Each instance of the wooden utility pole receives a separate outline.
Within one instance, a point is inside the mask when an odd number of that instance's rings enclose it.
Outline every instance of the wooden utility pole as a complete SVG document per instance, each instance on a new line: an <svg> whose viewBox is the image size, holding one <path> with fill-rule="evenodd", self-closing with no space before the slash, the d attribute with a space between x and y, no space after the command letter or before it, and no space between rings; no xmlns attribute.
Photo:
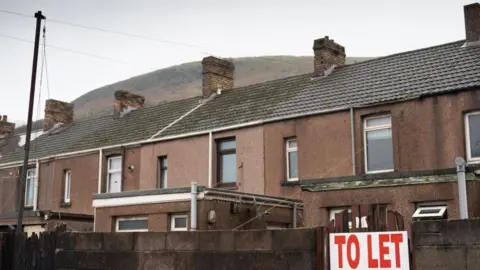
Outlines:
<svg viewBox="0 0 480 270"><path fill-rule="evenodd" d="M23 233L23 217L25 198L25 185L28 167L30 144L32 125L33 106L34 106L36 80L37 68L39 45L41 26L41 22L45 17L40 10L35 14L36 22L35 41L34 46L33 62L30 91L28 113L27 125L26 130L26 139L24 147L24 153L25 151L20 182L20 194L19 192L17 207L18 205L18 218L16 231L18 236Z"/></svg>

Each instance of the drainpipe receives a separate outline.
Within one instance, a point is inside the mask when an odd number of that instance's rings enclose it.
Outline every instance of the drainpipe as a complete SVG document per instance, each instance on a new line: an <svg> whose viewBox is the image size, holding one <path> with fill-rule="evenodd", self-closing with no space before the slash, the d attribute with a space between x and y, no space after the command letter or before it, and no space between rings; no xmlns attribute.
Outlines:
<svg viewBox="0 0 480 270"><path fill-rule="evenodd" d="M101 147L99 150L99 154L98 171L98 194L103 193L101 192L102 186L102 176L103 172L102 168L103 164L103 150Z"/></svg>
<svg viewBox="0 0 480 270"><path fill-rule="evenodd" d="M213 158L212 153L212 141L213 137L212 135L212 131L210 131L209 134L209 139L208 148L209 146L208 153L208 187L211 188L212 186L212 165L213 162L212 161Z"/></svg>
<svg viewBox="0 0 480 270"><path fill-rule="evenodd" d="M34 183L34 196L33 209L35 212L38 208L38 190L39 184L38 186L39 180L39 161L37 158L35 165L36 163L35 171L35 175L36 175Z"/></svg>
<svg viewBox="0 0 480 270"><path fill-rule="evenodd" d="M293 218L292 222L293 224L293 228L297 228L297 205L295 202L293 205Z"/></svg>
<svg viewBox="0 0 480 270"><path fill-rule="evenodd" d="M191 207L190 212L191 214L190 219L191 223L190 227L191 231L196 231L197 227L197 184L196 182L192 182L191 185Z"/></svg>
<svg viewBox="0 0 480 270"><path fill-rule="evenodd" d="M351 147L352 155L352 175L356 175L356 171L355 146L355 127L354 110L354 106L350 107L350 114L351 132L351 143L352 149Z"/></svg>
<svg viewBox="0 0 480 270"><path fill-rule="evenodd" d="M464 159L458 156L455 160L457 170L458 186L459 201L460 219L468 219L468 214L467 193L466 188L465 167L466 163Z"/></svg>

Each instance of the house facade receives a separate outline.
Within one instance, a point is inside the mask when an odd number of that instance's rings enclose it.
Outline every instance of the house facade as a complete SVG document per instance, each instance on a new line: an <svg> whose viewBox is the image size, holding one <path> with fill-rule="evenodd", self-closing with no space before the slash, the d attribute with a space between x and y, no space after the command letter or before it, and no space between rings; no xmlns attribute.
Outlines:
<svg viewBox="0 0 480 270"><path fill-rule="evenodd" d="M337 212L358 204L385 204L388 209L400 212L409 223L421 209L437 210L437 218L458 218L458 193L456 181L455 158L462 157L467 161L467 185L470 217L480 216L480 206L477 201L480 173L480 3L464 6L466 39L436 46L392 55L345 66L345 48L328 37L315 40L313 46L314 61L312 73L238 88L234 87L234 64L226 60L210 57L202 59L203 75L202 96L144 108L144 97L125 91L116 91L114 98L114 111L112 115L79 121L73 121L73 107L66 103L53 100L47 101L44 132L32 145L32 158L27 180L26 205L32 218L25 223L45 226L45 213L60 213L70 222L88 222L95 231L118 231L122 222L129 229L162 231L170 229L177 219L185 229L192 229L191 223L194 216L195 229L234 229L246 223L262 221L255 228L267 227L274 223L289 227L326 225ZM15 198L22 155L19 149L0 157L1 203L0 225L9 225L15 215ZM193 181L202 188L194 196L188 191ZM242 205L244 212L233 211L236 205ZM198 202L196 210L190 205L194 197ZM278 207L282 213L270 212ZM215 214L215 226L210 222Z"/></svg>

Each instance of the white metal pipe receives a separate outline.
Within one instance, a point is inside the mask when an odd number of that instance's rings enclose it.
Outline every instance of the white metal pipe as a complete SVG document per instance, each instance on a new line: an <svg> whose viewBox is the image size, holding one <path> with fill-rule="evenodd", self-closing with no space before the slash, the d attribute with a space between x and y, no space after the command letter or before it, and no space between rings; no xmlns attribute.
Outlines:
<svg viewBox="0 0 480 270"><path fill-rule="evenodd" d="M34 190L34 196L33 209L35 212L38 208L38 190L39 184L38 186L39 180L39 162L40 161L36 160L35 165L35 173Z"/></svg>
<svg viewBox="0 0 480 270"><path fill-rule="evenodd" d="M356 157L355 152L356 154L355 143L355 125L354 106L350 107L350 114L351 132L351 139L352 163L352 175L356 175Z"/></svg>
<svg viewBox="0 0 480 270"><path fill-rule="evenodd" d="M208 148L209 146L208 153L208 187L210 188L212 187L213 179L212 171L213 159L212 146L213 148L213 136L212 132L209 132L209 137Z"/></svg>
<svg viewBox="0 0 480 270"><path fill-rule="evenodd" d="M468 219L468 208L467 197L466 182L465 171L466 171L465 167L466 163L464 159L460 157L457 157L455 161L457 170L458 186L459 201L460 219Z"/></svg>
<svg viewBox="0 0 480 270"><path fill-rule="evenodd" d="M103 168L102 170L103 164L103 149L99 149L99 153L98 170L98 192L99 194L102 193L102 182Z"/></svg>
<svg viewBox="0 0 480 270"><path fill-rule="evenodd" d="M191 231L196 231L197 227L197 189L198 187L196 182L192 182L191 185L191 201L190 218L191 224L190 222L190 227Z"/></svg>
<svg viewBox="0 0 480 270"><path fill-rule="evenodd" d="M236 197L249 198L257 200L260 199L264 201L269 202L282 203L288 205L297 205L300 203L286 200L279 199L266 197L260 196L241 194L236 194L225 192L213 190L207 190L204 192L206 196L207 195L209 194L227 196L232 197Z"/></svg>
<svg viewBox="0 0 480 270"><path fill-rule="evenodd" d="M99 151L101 149L105 150L108 149L123 147L138 145L149 143L164 141L209 134L210 132L214 133L241 128L259 125L267 123L285 120L314 115L342 111L347 110L351 107L344 106L336 108L324 110L318 110L307 113L303 113L286 116L278 117L271 118L262 120L258 120L245 123L227 126L213 129L194 132L162 137L150 140L150 139L136 141L128 143L107 146L96 148L88 149L77 151L58 154L45 157L39 159L40 161L49 159L54 158L58 158L67 157L75 155L86 154L93 152ZM0 164L0 168L8 168L8 166L15 167L23 163L18 161L16 162L12 162Z"/></svg>

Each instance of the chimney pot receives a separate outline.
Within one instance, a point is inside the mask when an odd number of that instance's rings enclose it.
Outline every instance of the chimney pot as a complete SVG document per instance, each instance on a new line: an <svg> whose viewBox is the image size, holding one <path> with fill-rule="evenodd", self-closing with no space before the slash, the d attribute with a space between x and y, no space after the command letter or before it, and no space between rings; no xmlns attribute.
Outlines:
<svg viewBox="0 0 480 270"><path fill-rule="evenodd" d="M480 42L480 3L473 3L468 5L464 6L465 28L466 36L466 40L467 44L469 43Z"/></svg>
<svg viewBox="0 0 480 270"><path fill-rule="evenodd" d="M51 128L60 123L65 124L63 125L69 124L73 122L74 110L74 105L70 103L52 99L48 99L50 100L46 100L45 111L45 115L43 127L43 130L46 131L50 130Z"/></svg>
<svg viewBox="0 0 480 270"><path fill-rule="evenodd" d="M138 109L144 107L145 99L145 97L141 95L135 94L125 90L119 90L114 93L115 102L114 100L114 116L115 118L119 118L121 117L132 110Z"/></svg>
<svg viewBox="0 0 480 270"><path fill-rule="evenodd" d="M234 72L235 68L233 62L223 59L221 59L211 56L208 57L205 57L202 61L202 72L203 76L202 81L202 89L203 97L208 97L212 94L217 92L218 89L226 90L234 88Z"/></svg>
<svg viewBox="0 0 480 270"><path fill-rule="evenodd" d="M314 77L318 77L326 75L326 71L330 69L335 66L341 66L345 65L345 58L346 56L344 47L334 42L334 40L328 38L330 37L326 36L320 39L314 40L313 51L314 49Z"/></svg>
<svg viewBox="0 0 480 270"><path fill-rule="evenodd" d="M0 138L4 138L13 135L15 130L15 123L13 123L7 122L7 115L0 115Z"/></svg>

